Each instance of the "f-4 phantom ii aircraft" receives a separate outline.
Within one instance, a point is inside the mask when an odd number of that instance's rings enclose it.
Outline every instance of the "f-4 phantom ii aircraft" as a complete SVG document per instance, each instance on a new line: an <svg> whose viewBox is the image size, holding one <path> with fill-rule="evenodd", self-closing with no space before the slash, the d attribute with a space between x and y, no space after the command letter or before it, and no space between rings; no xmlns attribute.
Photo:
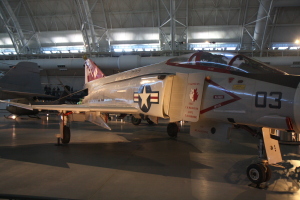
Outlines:
<svg viewBox="0 0 300 200"><path fill-rule="evenodd" d="M300 132L300 90L299 86L300 76L291 75L243 55L233 55L225 53L203 52L196 53L175 57L161 63L134 69L124 72L105 77L99 68L88 58L85 63L86 69L85 87L89 90L81 105L38 105L12 104L26 109L51 110L58 110L62 116L62 122L60 127L62 142L69 143L70 139L69 122L76 120L87 120L110 130L106 122L107 114L113 113L124 114L130 114L134 117L140 119L141 115L146 116L154 122L157 122L157 118L168 118L170 122L167 127L168 136L176 137L179 129L177 123L182 120L191 122L190 132L193 136L219 139L227 137L229 128L233 126L242 128L248 131L253 135L260 137L260 161L247 167L247 176L254 183L261 183L269 180L271 176L270 164L274 164L282 161L279 144L274 131L280 131Z"/></svg>

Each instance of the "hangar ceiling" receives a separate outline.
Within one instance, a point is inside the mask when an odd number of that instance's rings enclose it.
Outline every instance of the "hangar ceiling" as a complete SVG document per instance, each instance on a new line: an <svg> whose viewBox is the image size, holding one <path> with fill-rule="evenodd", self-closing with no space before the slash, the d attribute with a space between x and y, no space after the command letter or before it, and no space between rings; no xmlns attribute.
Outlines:
<svg viewBox="0 0 300 200"><path fill-rule="evenodd" d="M298 49L299 44L294 42L300 39L300 0L148 0L144 1L140 0L0 0L0 52L4 55L19 55L66 54L95 53L116 52L159 51L181 51L202 49L259 51L269 49Z"/></svg>

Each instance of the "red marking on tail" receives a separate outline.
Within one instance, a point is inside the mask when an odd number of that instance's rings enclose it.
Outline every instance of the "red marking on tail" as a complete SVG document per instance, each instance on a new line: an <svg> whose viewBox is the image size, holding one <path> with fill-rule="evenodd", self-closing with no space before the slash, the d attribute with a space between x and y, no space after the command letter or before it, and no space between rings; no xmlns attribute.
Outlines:
<svg viewBox="0 0 300 200"><path fill-rule="evenodd" d="M100 70L98 66L90 59L86 59L85 64L85 83L101 78L105 77L104 73Z"/></svg>

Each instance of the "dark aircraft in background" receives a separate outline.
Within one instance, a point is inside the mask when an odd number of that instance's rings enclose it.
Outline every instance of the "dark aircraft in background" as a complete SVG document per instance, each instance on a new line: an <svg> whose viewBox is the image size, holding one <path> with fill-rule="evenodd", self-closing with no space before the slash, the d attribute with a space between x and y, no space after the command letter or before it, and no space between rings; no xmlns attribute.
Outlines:
<svg viewBox="0 0 300 200"><path fill-rule="evenodd" d="M41 84L40 73L37 63L31 62L19 62L16 66L12 67L0 80L0 100L8 100L8 102L22 103L25 104L37 104L41 105L50 104L63 104L66 100L69 102L78 102L83 96L77 94L82 91L76 93L70 94L70 86L64 86L64 90L59 98L54 96L44 94L44 90ZM25 109L8 104L5 109L10 112L14 119L17 116L25 115L37 117L36 115L40 112L36 109L32 110Z"/></svg>
<svg viewBox="0 0 300 200"><path fill-rule="evenodd" d="M69 94L67 90L64 90L60 98L49 96L51 97L45 96L38 96L31 98L23 98L9 99L8 102L9 102L6 107L6 110L11 113L8 117L4 117L9 118L15 119L17 117L24 115L35 118L40 118L36 115L40 112L36 109L32 110L25 109L18 107L11 105L13 104L8 104L13 102L16 103L22 103L34 105L38 105L55 104L62 104L66 102L66 100L70 100L67 102L78 102L81 97L76 96L74 99L74 94L70 95Z"/></svg>
<svg viewBox="0 0 300 200"><path fill-rule="evenodd" d="M12 67L0 80L0 99L4 100L8 100L8 102L12 102L30 104L46 104L42 101L52 101L51 104L58 103L56 104L61 104L65 102L65 99L61 99L57 100L58 98L53 96L44 94L44 90L41 84L40 73L37 63L31 62L19 62L16 66ZM40 112L36 109L32 110L25 109L8 104L5 109L10 112L13 117L24 115L35 116ZM69 94L67 91L63 91L62 96L66 96Z"/></svg>
<svg viewBox="0 0 300 200"><path fill-rule="evenodd" d="M179 130L178 121L191 121L190 132L192 136L221 140L229 137L231 127L241 127L260 139L259 148L259 160L247 168L247 177L254 183L258 184L270 180L271 174L270 164L275 164L282 161L279 143L275 134L276 131L300 132L300 76L289 75L266 64L243 55L234 55L224 52L201 52L172 58L161 63L134 69L124 72L105 77L99 68L88 58L85 63L85 88L88 88L88 94L79 105L29 105L17 103L12 104L31 110L35 109L44 110L57 110L61 115L60 133L63 143L70 143L70 130L69 125L71 121L89 121L110 130L107 120L108 114L130 114L137 118L141 118L141 114L148 117L154 122L159 118L169 119L167 130L169 136L176 137Z"/></svg>
<svg viewBox="0 0 300 200"><path fill-rule="evenodd" d="M39 69L36 63L30 62L19 62L16 66L12 67L0 80L0 99L10 99L23 98L32 99L37 96L42 96L44 93L41 83L40 77L39 73L40 73Z"/></svg>
<svg viewBox="0 0 300 200"><path fill-rule="evenodd" d="M12 67L0 80L0 99L4 100L5 99L9 99L10 102L27 103L27 104L36 101L38 96L45 96L41 83L40 76L40 72L37 63L31 62L19 62L16 66ZM11 113L17 115L36 115L38 112L38 110L28 110L9 105L5 108Z"/></svg>

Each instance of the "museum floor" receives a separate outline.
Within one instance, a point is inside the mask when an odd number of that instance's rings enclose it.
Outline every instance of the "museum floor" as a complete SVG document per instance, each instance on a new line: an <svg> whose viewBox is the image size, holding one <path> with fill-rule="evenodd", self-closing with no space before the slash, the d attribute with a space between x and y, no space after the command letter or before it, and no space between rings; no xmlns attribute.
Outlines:
<svg viewBox="0 0 300 200"><path fill-rule="evenodd" d="M300 167L300 147L296 145L281 145L284 162L280 164L285 168L271 166L274 174L265 189L260 189L249 186L250 182L245 173L247 167L257 156L257 139L253 138L247 133L240 130L233 130L232 143L226 143L210 140L193 138L188 134L189 130L188 126L184 125L177 139L170 139L166 133L166 121L161 120L159 125L149 125L144 121L139 126L135 126L130 123L113 120L109 123L113 131L108 131L88 122L75 122L71 124L71 144L62 146L55 146L56 140L55 136L59 131L58 118L54 113L48 117L44 114L40 115L42 119L22 118L12 120L2 117L9 114L2 110L0 116L0 200L15 196L31 197L28 199L64 199L129 200L133 199L142 200L152 199L159 200L181 200L200 199L211 200L230 199L243 200L252 199L285 200L300 199L299 187L300 173L295 172L295 167Z"/></svg>

